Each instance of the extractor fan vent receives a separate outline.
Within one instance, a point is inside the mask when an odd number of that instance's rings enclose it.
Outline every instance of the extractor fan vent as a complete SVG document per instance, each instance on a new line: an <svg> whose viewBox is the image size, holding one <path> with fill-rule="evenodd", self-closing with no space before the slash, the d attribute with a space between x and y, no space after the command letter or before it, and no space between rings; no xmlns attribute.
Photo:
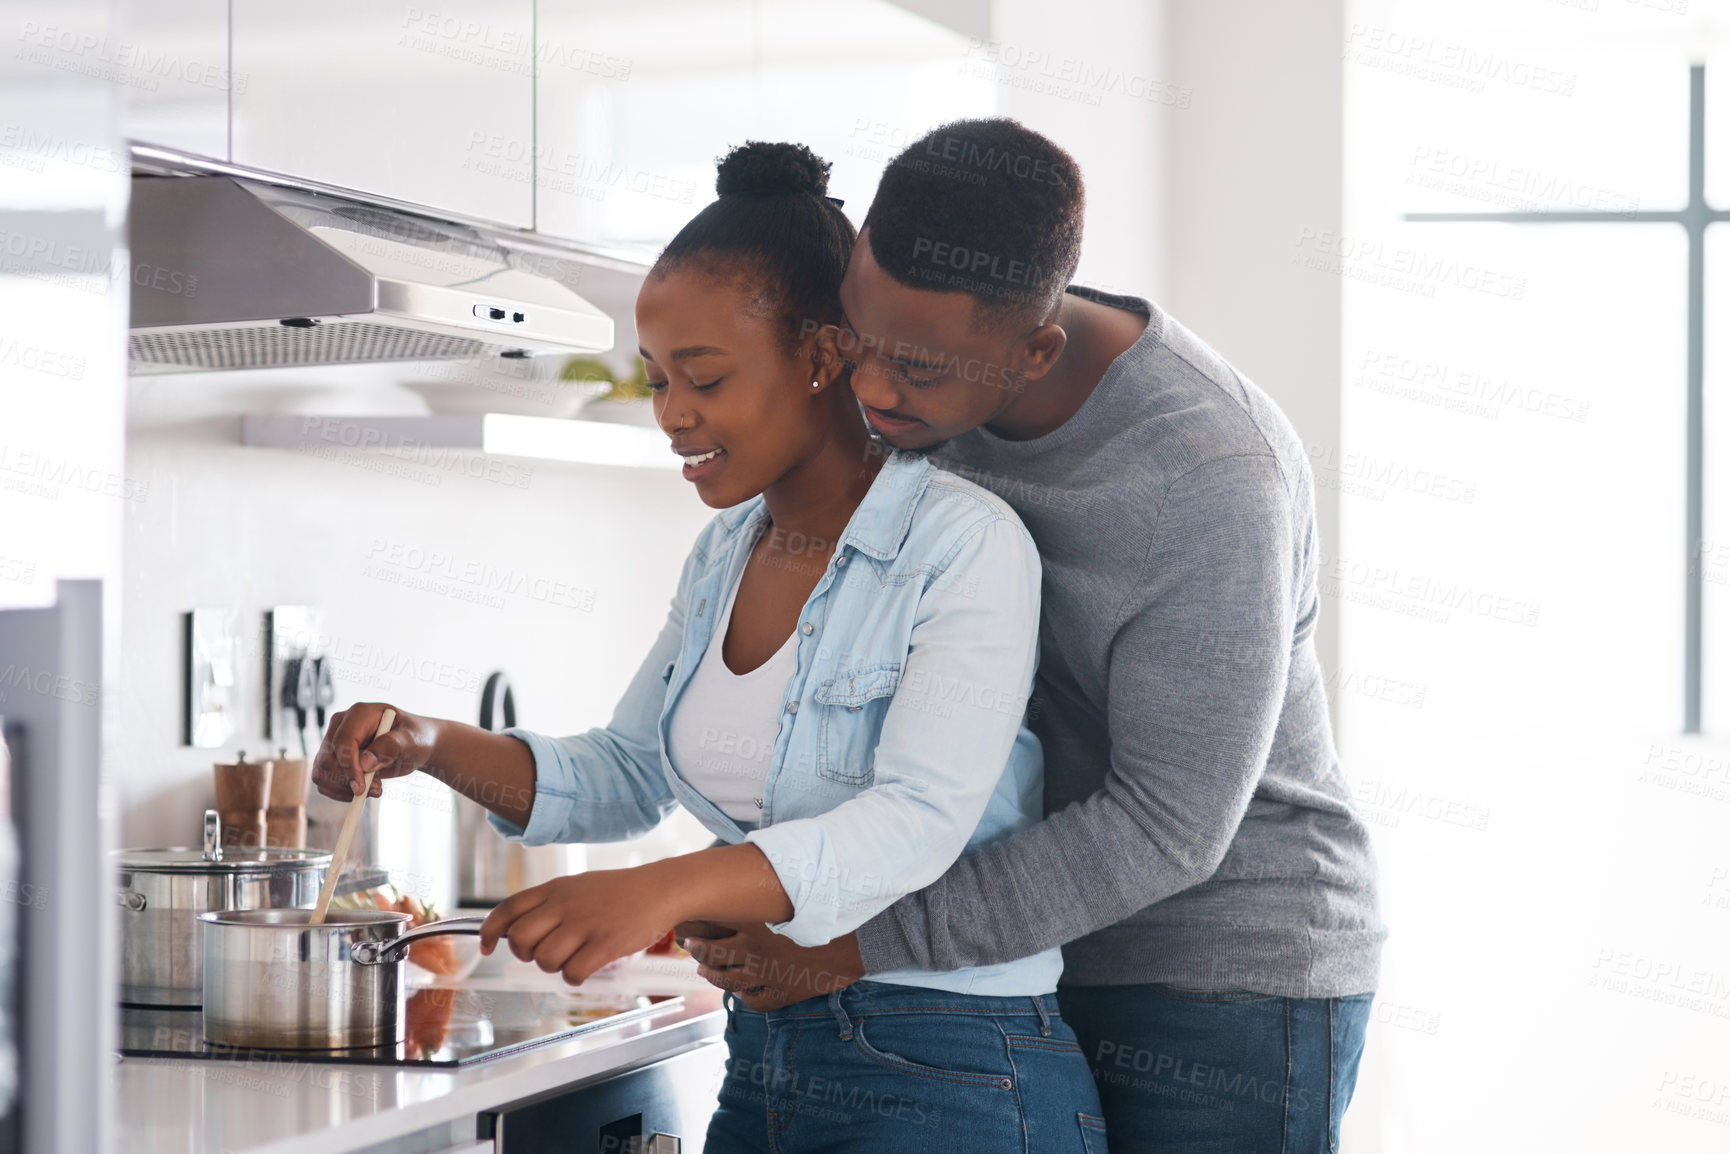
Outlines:
<svg viewBox="0 0 1730 1154"><path fill-rule="evenodd" d="M180 331L134 331L130 338L130 358L138 372L156 368L244 369L384 361L404 361L471 358L497 348L479 340L366 321L334 321L303 327L275 323Z"/></svg>

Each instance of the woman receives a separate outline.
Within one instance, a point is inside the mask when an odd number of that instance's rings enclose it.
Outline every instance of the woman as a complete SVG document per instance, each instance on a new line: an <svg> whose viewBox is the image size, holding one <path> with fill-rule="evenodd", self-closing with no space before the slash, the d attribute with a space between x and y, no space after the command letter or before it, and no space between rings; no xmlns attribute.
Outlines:
<svg viewBox="0 0 1730 1154"><path fill-rule="evenodd" d="M871 439L846 382L838 292L855 232L825 191L828 165L800 146L749 143L721 161L714 201L669 243L641 289L635 317L658 419L703 502L720 510L688 556L666 624L606 728L557 739L518 729L501 734L400 712L394 731L366 747L384 706L358 705L337 717L315 767L321 791L345 799L372 768L383 778L421 769L489 808L501 833L529 843L615 840L648 831L677 803L692 811L725 844L632 869L588 872L522 891L493 910L482 932L483 951L505 938L516 956L578 984L605 963L650 945L682 920L765 921L801 944L825 943L940 875L966 849L1038 820L1041 791L1040 747L1022 721L1035 660L1040 570L1029 535L1002 501L912 454L887 454ZM947 973L895 973L765 1014L729 1012L729 1065L707 1150L1101 1150L1098 1095L1053 995L1062 958L1052 950L1008 964Z"/></svg>

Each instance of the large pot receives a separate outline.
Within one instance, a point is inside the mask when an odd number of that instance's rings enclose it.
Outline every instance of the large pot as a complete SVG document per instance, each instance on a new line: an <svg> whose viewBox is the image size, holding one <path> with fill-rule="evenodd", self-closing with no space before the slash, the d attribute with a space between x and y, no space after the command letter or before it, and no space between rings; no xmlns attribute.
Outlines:
<svg viewBox="0 0 1730 1154"><path fill-rule="evenodd" d="M245 1048L325 1050L390 1047L405 1039L403 964L410 943L423 937L448 933L479 934L482 917L448 919L405 933L409 915L383 910L334 910L324 925L310 926L310 911L297 908L204 913L203 921L203 1030L208 1042Z"/></svg>
<svg viewBox="0 0 1730 1154"><path fill-rule="evenodd" d="M202 998L202 941L198 917L212 911L305 907L314 905L331 859L329 851L279 848L222 849L215 811L207 811L204 848L181 847L123 850L112 855L118 872L118 900L121 907L121 1001L136 1005L198 1007Z"/></svg>

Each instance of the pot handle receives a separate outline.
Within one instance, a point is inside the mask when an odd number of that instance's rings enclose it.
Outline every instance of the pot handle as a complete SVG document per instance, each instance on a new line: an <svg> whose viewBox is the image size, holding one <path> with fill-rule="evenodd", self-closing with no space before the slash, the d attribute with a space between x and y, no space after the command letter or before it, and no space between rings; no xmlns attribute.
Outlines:
<svg viewBox="0 0 1730 1154"><path fill-rule="evenodd" d="M462 917L433 922L385 942L362 942L353 947L351 954L352 960L363 965L375 965L398 961L405 955L407 946L420 939L443 934L459 934L478 935L485 917Z"/></svg>
<svg viewBox="0 0 1730 1154"><path fill-rule="evenodd" d="M203 827L203 856L206 861L222 861L221 824L218 810L208 809L204 812Z"/></svg>
<svg viewBox="0 0 1730 1154"><path fill-rule="evenodd" d="M147 899L145 895L136 891L120 890L117 893L117 901L120 906L134 912L143 912L147 906Z"/></svg>

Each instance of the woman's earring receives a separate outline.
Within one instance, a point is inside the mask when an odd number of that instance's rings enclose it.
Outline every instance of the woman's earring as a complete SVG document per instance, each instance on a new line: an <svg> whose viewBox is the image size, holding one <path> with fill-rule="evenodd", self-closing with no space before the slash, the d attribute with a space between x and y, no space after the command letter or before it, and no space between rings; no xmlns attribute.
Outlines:
<svg viewBox="0 0 1730 1154"><path fill-rule="evenodd" d="M813 380L811 383L811 387L815 389L821 387L821 383L817 380Z"/></svg>

